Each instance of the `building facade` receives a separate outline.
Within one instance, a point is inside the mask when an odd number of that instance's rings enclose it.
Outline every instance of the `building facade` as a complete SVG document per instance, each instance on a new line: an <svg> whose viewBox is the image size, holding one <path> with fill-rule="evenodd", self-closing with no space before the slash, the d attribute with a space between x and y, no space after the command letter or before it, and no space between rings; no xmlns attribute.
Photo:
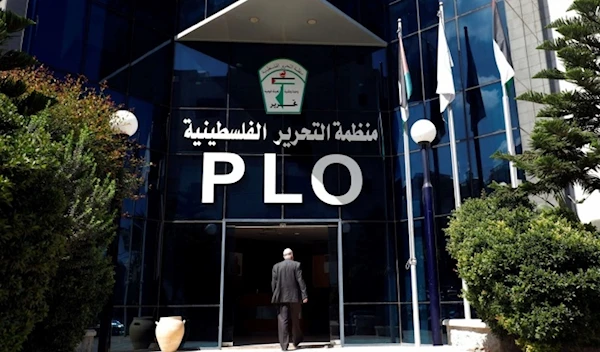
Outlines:
<svg viewBox="0 0 600 352"><path fill-rule="evenodd" d="M430 118L439 130L430 155L435 196L439 278L443 318L464 318L460 279L445 249L444 229L454 205L448 126L439 111L436 81L438 2L430 0L296 0L267 3L261 0L180 0L171 2L122 0L31 0L21 7L37 24L26 31L21 45L59 75L84 74L92 87L107 80L111 97L138 116L139 130L133 138L144 146L139 156L146 159L145 182L139 199L126 201L115 247L117 267L112 319L125 325L125 337L118 331L110 339L111 351L131 351L129 328L134 317L180 315L186 319L185 347L215 347L258 342L274 337L273 312L268 302L270 266L281 259L281 250L290 245L305 266L311 301L304 309L307 334L320 341L338 341L344 344L410 344L414 342L410 279L405 263L409 260L402 126L398 108L398 55L397 18L402 18L404 43L414 90L409 102L409 128L417 119ZM506 151L501 85L492 50L492 0L444 0L446 35L454 62L454 78L457 94L454 104L461 198L479 196L494 181L509 183L508 163L490 158L496 151ZM543 53L531 53L543 38L544 5L535 0L506 0L497 2L512 46L513 62L517 74L511 98L525 89L551 89L535 86L529 78L547 64ZM315 188L315 166L324 157L336 154L348 156L359 166L363 181L359 196L347 205L329 205ZM418 145L410 141L421 338L423 343L431 343L423 238L422 163ZM288 64L287 70L304 79L289 95L299 97L300 107L290 115L282 96L278 108L267 102L268 89L258 76L267 73L271 63ZM357 180L343 164L327 166L316 184L335 196L346 193ZM512 128L518 153L521 149L521 128L530 129L535 108L511 99ZM232 174L232 164L206 162L217 153L239 156L245 169L239 181L210 186L211 175ZM267 202L268 194L302 194L302 203ZM273 86L285 76L269 77ZM365 132L348 134L353 125ZM247 133L252 126L259 139Z"/></svg>

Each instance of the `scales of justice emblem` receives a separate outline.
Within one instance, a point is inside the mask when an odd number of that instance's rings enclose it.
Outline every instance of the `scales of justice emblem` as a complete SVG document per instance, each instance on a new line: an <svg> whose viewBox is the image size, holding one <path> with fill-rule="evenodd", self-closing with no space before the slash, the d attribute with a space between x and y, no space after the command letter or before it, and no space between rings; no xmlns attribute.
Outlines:
<svg viewBox="0 0 600 352"><path fill-rule="evenodd" d="M263 66L258 72L265 106L265 110L267 114L299 114L301 113L307 76L307 71L300 64L288 59L276 59Z"/></svg>

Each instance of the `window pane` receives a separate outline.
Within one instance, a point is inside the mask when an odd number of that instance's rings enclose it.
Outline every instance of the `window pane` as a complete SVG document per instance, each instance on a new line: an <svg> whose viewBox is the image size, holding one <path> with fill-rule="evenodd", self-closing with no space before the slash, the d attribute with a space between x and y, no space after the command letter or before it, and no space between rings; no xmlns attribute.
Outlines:
<svg viewBox="0 0 600 352"><path fill-rule="evenodd" d="M492 23L492 14L491 7L487 7L460 18L459 19L459 31L461 39L461 47L464 48L461 58L463 65L463 80L467 82L466 87L472 87L488 83L499 79L499 73L496 64L493 52Z"/></svg>
<svg viewBox="0 0 600 352"><path fill-rule="evenodd" d="M416 220L414 224L415 253L417 262L416 271L417 269L417 293L419 301L426 301L427 297L427 283L425 269L425 249L423 235L423 220ZM410 260L408 223L406 221L396 224L398 250L398 263L400 268L404 268L406 263ZM412 290L410 270L402 270L400 273L400 296L401 302L412 302Z"/></svg>
<svg viewBox="0 0 600 352"><path fill-rule="evenodd" d="M488 0L456 0L458 9L459 16L465 13L482 7L488 5L490 5L491 2Z"/></svg>
<svg viewBox="0 0 600 352"><path fill-rule="evenodd" d="M480 88L476 88L466 91L468 124L471 132L471 136L480 136L500 131L505 130L505 126L502 99L502 87L500 82Z"/></svg>
<svg viewBox="0 0 600 352"><path fill-rule="evenodd" d="M142 289L141 305L158 305L158 296L160 281L159 255L160 251L159 246L159 233L160 229L159 222L153 221L146 221L144 224L144 257Z"/></svg>
<svg viewBox="0 0 600 352"><path fill-rule="evenodd" d="M172 54L172 47L168 44L140 61L131 66L131 77L129 90L129 94L143 99L156 104L168 105L169 103L172 78L171 79Z"/></svg>
<svg viewBox="0 0 600 352"><path fill-rule="evenodd" d="M380 69L380 63L385 65L385 56L380 53L384 50L376 51L372 48L346 47L339 47L336 51L337 55L336 70L336 83L338 102L338 109L343 110L379 110L379 104L380 96L384 94L378 84L382 79Z"/></svg>
<svg viewBox="0 0 600 352"><path fill-rule="evenodd" d="M440 291L440 299L443 301L462 301L461 294L462 286L462 282L458 274L456 267L456 262L450 255L446 249L447 239L444 230L448 227L449 221L448 217L436 218L436 230L438 253L438 263Z"/></svg>
<svg viewBox="0 0 600 352"><path fill-rule="evenodd" d="M333 219L338 218L338 207L329 205L321 201L315 194L311 185L312 179L312 171L315 164L319 158L310 156L284 156L284 193L288 194L293 193L297 193L302 194L303 200L303 204L293 204L285 205L285 218L326 218ZM331 194L339 195L339 165L330 165L326 170L323 177L325 189Z"/></svg>
<svg viewBox="0 0 600 352"><path fill-rule="evenodd" d="M176 43L175 48L175 58L173 84L173 105L184 107L214 107L225 108L227 104L228 64L229 48L228 44L212 43L202 43L202 47L196 43L185 44Z"/></svg>
<svg viewBox="0 0 600 352"><path fill-rule="evenodd" d="M210 224L202 223L200 224L165 224L163 239L162 279L160 300L162 305L218 304L220 300L221 246L221 223Z"/></svg>
<svg viewBox="0 0 600 352"><path fill-rule="evenodd" d="M385 305L347 305L344 307L345 323L345 344L381 344L400 343L399 332L398 305L394 304L387 304Z"/></svg>
<svg viewBox="0 0 600 352"><path fill-rule="evenodd" d="M145 164L142 171L142 175L144 178L144 182L139 191L140 198L136 199L134 216L137 217L158 220L162 218L164 204L162 200L164 190L158 187L164 185L164 172L165 158L164 153L152 151L144 148L142 157Z"/></svg>
<svg viewBox="0 0 600 352"><path fill-rule="evenodd" d="M130 246L132 235L133 220L129 218L121 218L119 227L119 231L117 235L118 249L117 265L115 269L114 305L124 305L126 300L126 290L128 278L128 274L130 266L131 248Z"/></svg>
<svg viewBox="0 0 600 352"><path fill-rule="evenodd" d="M274 142L281 140L280 131L287 134L287 125L285 133L282 131L283 123L283 115L267 115L264 110L229 110L228 127L231 130L240 130L252 128L260 136L258 140L232 140L227 142L227 151L242 154L257 154L262 156L265 153L282 153L283 143L278 145Z"/></svg>
<svg viewBox="0 0 600 352"><path fill-rule="evenodd" d="M420 102L423 98L422 90L421 67L421 59L419 47L419 38L416 34L404 38L403 42L409 69L412 83L412 94L408 102ZM398 76L398 44L396 43L392 45L392 50L391 50L393 59L392 70L392 79L396 80ZM399 96L397 84L391 84L393 97L393 107L398 107L398 98Z"/></svg>
<svg viewBox="0 0 600 352"><path fill-rule="evenodd" d="M202 203L202 193L203 159L201 156L176 156L174 155L169 157L169 169L167 177L167 194L166 215L167 219L178 220L191 220L222 219L223 211L224 186L220 185L215 185L214 196L214 203L210 204ZM217 163L215 170L215 174L225 174L225 163Z"/></svg>
<svg viewBox="0 0 600 352"><path fill-rule="evenodd" d="M362 189L357 199L351 203L342 207L342 218L346 220L368 220L372 221L381 220L391 220L388 218L389 212L388 205L392 203L387 201L392 189L388 190L388 179L391 174L387 169L386 161L380 157L353 157L354 161L358 164L362 172L363 182ZM345 194L350 188L351 180L349 171L346 167L340 166L340 193Z"/></svg>
<svg viewBox="0 0 600 352"><path fill-rule="evenodd" d="M510 183L509 162L490 157L497 151L507 153L506 142L506 138L504 133L499 134L475 140L472 145L475 152L472 156L474 165L477 165L477 169L481 170L479 175L480 179L475 181L476 189L476 194L480 194L484 187L487 191L491 191L488 188L492 181Z"/></svg>
<svg viewBox="0 0 600 352"><path fill-rule="evenodd" d="M389 6L389 31L390 35L388 40L394 40L398 38L397 33L397 21L399 17L402 21L403 36L406 36L416 32L418 30L418 26L417 5L416 0L401 0Z"/></svg>
<svg viewBox="0 0 600 352"><path fill-rule="evenodd" d="M394 302L398 301L396 285L396 264L395 241L393 233L388 228L388 223L343 223L344 232L342 242L343 248L344 302Z"/></svg>
<svg viewBox="0 0 600 352"><path fill-rule="evenodd" d="M242 179L238 182L232 185L227 185L227 218L236 218L240 219L249 218L265 218L269 219L274 218L281 218L281 204L264 204L264 157L262 156L243 156L245 164L245 173ZM275 178L277 183L276 189L279 193L282 189L281 181L282 179L282 162L281 157L277 157ZM231 169L228 165L228 173Z"/></svg>
<svg viewBox="0 0 600 352"><path fill-rule="evenodd" d="M177 3L179 3L178 12L178 33L196 24L205 18L206 3L205 5L206 0L182 0Z"/></svg>

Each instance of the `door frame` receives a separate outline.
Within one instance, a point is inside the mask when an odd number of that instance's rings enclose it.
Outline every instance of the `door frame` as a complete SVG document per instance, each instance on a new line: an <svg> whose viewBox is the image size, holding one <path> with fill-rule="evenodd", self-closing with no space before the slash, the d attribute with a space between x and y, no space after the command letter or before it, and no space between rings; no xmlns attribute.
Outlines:
<svg viewBox="0 0 600 352"><path fill-rule="evenodd" d="M219 349L223 348L224 289L225 287L225 266L227 230L228 226L232 226L246 224L268 225L272 226L276 224L291 224L298 225L303 224L326 225L337 227L337 262L339 306L339 326L340 344L344 347L345 340L344 325L343 266L342 228L342 219L223 219L221 223L222 236L221 247L220 295L219 312L218 343Z"/></svg>

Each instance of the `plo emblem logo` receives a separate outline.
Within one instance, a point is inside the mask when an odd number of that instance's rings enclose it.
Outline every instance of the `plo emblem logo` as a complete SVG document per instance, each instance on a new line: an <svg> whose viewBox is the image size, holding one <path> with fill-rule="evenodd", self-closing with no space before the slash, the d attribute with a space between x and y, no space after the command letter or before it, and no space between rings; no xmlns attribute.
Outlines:
<svg viewBox="0 0 600 352"><path fill-rule="evenodd" d="M269 114L301 114L305 88L308 73L306 69L294 61L287 59L276 59L266 64L258 71L266 113Z"/></svg>

